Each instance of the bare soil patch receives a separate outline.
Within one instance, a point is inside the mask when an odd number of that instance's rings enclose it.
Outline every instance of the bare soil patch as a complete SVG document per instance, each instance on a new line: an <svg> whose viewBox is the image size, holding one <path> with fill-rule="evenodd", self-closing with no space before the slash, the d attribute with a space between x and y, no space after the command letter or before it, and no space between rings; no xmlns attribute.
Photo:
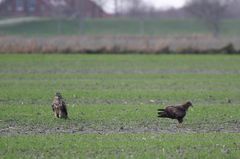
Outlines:
<svg viewBox="0 0 240 159"><path fill-rule="evenodd" d="M212 132L233 133L240 133L240 121L236 120L231 120L233 121L229 121L215 124L213 123L200 123L188 124L186 123L180 126L176 124L171 123L170 122L168 126L163 126L163 127L156 125L155 127L151 126L147 127L148 126L142 126L136 127L138 126L130 127L126 126L125 128L124 126L117 128L113 128L105 126L100 127L96 128L94 126L86 124L81 125L77 126L71 125L66 127L61 125L56 127L33 126L26 126L18 125L14 123L7 124L7 126L3 128L0 129L0 136L7 136L22 135L45 134L54 134L58 133L75 134L109 134L132 133L208 133Z"/></svg>

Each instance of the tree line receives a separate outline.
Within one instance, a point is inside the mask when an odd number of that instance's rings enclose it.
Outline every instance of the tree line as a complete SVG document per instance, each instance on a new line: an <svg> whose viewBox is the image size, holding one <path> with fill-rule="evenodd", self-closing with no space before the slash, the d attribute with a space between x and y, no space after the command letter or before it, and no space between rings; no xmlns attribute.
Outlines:
<svg viewBox="0 0 240 159"><path fill-rule="evenodd" d="M167 19L171 18L178 19L184 19L194 18L202 22L212 33L214 37L218 37L221 30L221 25L223 20L229 18L240 18L240 0L187 0L186 4L181 8L171 8L164 10L158 9L147 1L145 0L94 0L98 6L101 6L97 8L105 8L110 2L113 6L113 13L109 13L110 18L111 17L117 18L121 17L134 18L139 20L139 24L142 35L145 31L145 19L150 18L158 19L162 18ZM59 20L57 28L60 34L62 31L62 19L67 17L75 19L79 21L79 31L83 32L85 25L85 19L90 17L86 16L86 0L76 0L74 6L62 5L58 5L54 7L53 13ZM92 12L96 12L94 9Z"/></svg>
<svg viewBox="0 0 240 159"><path fill-rule="evenodd" d="M178 9L172 8L165 10L156 9L153 5L149 4L147 1L139 0L112 0L114 5L114 13L115 17L128 17L137 18L141 20L145 18L166 18L164 19L173 18L195 18L203 23L212 33L214 37L218 37L221 27L222 22L224 19L235 18L240 18L240 1L236 0L188 0L184 7ZM110 0L94 0L103 7ZM141 26L145 24L140 23Z"/></svg>

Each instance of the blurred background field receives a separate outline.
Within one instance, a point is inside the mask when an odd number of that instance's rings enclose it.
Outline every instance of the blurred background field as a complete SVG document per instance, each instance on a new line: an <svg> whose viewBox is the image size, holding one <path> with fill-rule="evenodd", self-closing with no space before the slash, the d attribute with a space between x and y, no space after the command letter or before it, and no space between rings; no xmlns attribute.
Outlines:
<svg viewBox="0 0 240 159"><path fill-rule="evenodd" d="M231 53L238 54L240 51L239 38L240 16L239 18L240 3L235 0L224 0L220 1L214 0L192 0L179 2L167 3L173 5L168 6L166 1L162 2L163 7L156 7L162 3L156 2L140 0L97 0L93 1L89 0L82 0L78 1L74 0L49 1L41 0L2 0L0 3L0 52L3 53L101 53L201 53Z"/></svg>
<svg viewBox="0 0 240 159"><path fill-rule="evenodd" d="M79 28L79 20L58 19L36 18L25 18L26 20L19 21L7 24L0 24L0 35L17 35L33 37L36 36L40 37L51 36L66 36L87 35L91 36L96 35L96 36L103 35L101 36L112 35L118 36L121 35L130 36L134 35L149 36L158 36L162 37L171 36L189 36L193 35L210 36L211 32L200 22L196 20L192 19L167 19L149 18L143 19L120 18L116 19L112 18L98 19L87 19L85 20L83 28ZM222 31L220 34L221 37L231 37L229 36L238 37L240 34L240 20L224 20L222 27Z"/></svg>

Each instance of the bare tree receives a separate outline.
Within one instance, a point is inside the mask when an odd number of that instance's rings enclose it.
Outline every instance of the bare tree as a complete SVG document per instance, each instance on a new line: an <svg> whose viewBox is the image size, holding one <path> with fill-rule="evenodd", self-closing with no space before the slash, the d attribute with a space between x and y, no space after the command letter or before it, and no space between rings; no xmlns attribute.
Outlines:
<svg viewBox="0 0 240 159"><path fill-rule="evenodd" d="M140 34L144 35L145 33L145 21L144 8L144 4L142 0L129 0L128 3L128 14L132 17L137 18L139 22L139 30Z"/></svg>
<svg viewBox="0 0 240 159"><path fill-rule="evenodd" d="M232 0L230 4L229 2L228 12L228 16L227 14L228 18L240 18L240 1L238 0Z"/></svg>
<svg viewBox="0 0 240 159"><path fill-rule="evenodd" d="M65 4L61 3L58 3L53 6L52 7L52 16L53 16L55 17L57 21L56 26L57 24L57 30L58 34L62 34L62 22L65 17Z"/></svg>
<svg viewBox="0 0 240 159"><path fill-rule="evenodd" d="M69 15L72 19L74 19L78 20L79 30L80 33L84 33L85 24L86 12L87 9L86 8L85 0L75 0L77 1L72 1L72 3L66 3L65 8L65 14Z"/></svg>
<svg viewBox="0 0 240 159"><path fill-rule="evenodd" d="M132 16L136 16L134 17L140 16L143 12L143 4L142 0L129 0L128 3L128 9L127 9L129 14Z"/></svg>
<svg viewBox="0 0 240 159"><path fill-rule="evenodd" d="M122 15L123 11L126 6L126 4L127 4L129 0L111 0L112 3L114 8L113 7L115 16L117 16L117 17Z"/></svg>
<svg viewBox="0 0 240 159"><path fill-rule="evenodd" d="M107 2L107 0L93 0L103 9L104 8Z"/></svg>
<svg viewBox="0 0 240 159"><path fill-rule="evenodd" d="M119 0L114 0L114 10L115 16L118 16L119 14Z"/></svg>
<svg viewBox="0 0 240 159"><path fill-rule="evenodd" d="M202 21L210 30L213 34L215 38L216 37L219 35L221 23L224 18L226 14L227 8L227 0L189 0L187 3L185 8L187 12L191 14L193 16Z"/></svg>
<svg viewBox="0 0 240 159"><path fill-rule="evenodd" d="M144 0L128 0L126 4L124 5L126 5L126 9L125 11L128 16L137 17L151 17L151 15L157 10L152 5L148 3L143 1Z"/></svg>

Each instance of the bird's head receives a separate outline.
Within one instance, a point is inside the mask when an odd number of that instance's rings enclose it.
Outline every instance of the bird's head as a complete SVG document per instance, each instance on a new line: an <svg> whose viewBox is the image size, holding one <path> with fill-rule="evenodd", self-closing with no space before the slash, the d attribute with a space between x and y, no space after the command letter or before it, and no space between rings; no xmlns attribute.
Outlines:
<svg viewBox="0 0 240 159"><path fill-rule="evenodd" d="M187 101L186 104L188 107L193 107L192 102L191 101Z"/></svg>
<svg viewBox="0 0 240 159"><path fill-rule="evenodd" d="M56 91L55 97L60 98L61 100L62 97L61 93L57 92Z"/></svg>
<svg viewBox="0 0 240 159"><path fill-rule="evenodd" d="M184 104L183 105L185 108L186 109L190 108L188 107L193 107L192 102L190 101L188 101Z"/></svg>

